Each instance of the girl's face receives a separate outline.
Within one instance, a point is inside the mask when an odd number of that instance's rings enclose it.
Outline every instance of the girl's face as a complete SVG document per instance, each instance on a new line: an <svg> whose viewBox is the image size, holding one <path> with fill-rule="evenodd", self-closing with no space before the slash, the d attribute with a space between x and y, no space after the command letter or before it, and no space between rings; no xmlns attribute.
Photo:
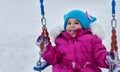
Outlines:
<svg viewBox="0 0 120 72"><path fill-rule="evenodd" d="M66 29L66 31L73 37L77 36L76 35L76 31L78 28L82 29L82 27L80 23L77 19L73 18L69 18L71 19L68 19Z"/></svg>

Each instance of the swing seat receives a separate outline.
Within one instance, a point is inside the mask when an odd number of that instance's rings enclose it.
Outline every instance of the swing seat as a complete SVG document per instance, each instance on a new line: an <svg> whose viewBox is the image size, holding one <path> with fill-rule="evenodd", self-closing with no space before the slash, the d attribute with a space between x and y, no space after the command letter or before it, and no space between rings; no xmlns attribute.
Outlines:
<svg viewBox="0 0 120 72"><path fill-rule="evenodd" d="M39 71L44 70L47 66L48 68L49 64L45 62L41 62L43 63L39 66L34 66L34 68L33 69L37 71Z"/></svg>

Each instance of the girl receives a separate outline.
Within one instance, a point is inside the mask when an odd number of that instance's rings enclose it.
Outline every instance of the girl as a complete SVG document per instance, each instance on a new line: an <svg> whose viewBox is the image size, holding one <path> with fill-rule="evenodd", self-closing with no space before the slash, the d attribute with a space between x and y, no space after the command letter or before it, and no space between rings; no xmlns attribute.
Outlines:
<svg viewBox="0 0 120 72"><path fill-rule="evenodd" d="M52 71L53 72L101 72L100 66L102 68L107 68L109 67L107 63L106 62L106 58L107 52L105 47L102 43L102 40L98 37L96 35L92 34L90 27L90 24L96 21L96 18L92 16L88 15L88 13L85 13L79 10L73 10L64 15L64 31L63 31L56 37L55 42L55 46L53 46L48 43L42 51L42 56L49 64L53 66ZM45 42L48 40L44 40Z"/></svg>

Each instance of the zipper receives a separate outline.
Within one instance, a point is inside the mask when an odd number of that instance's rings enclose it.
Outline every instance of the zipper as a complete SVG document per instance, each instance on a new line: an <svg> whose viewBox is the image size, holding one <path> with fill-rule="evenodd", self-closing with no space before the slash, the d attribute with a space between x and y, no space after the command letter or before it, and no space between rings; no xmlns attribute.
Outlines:
<svg viewBox="0 0 120 72"><path fill-rule="evenodd" d="M76 44L76 39L74 37L74 44Z"/></svg>
<svg viewBox="0 0 120 72"><path fill-rule="evenodd" d="M74 45L74 57L75 61L73 62L72 63L73 69L77 68L76 67L76 48L75 43L76 45L76 41L75 37L73 41Z"/></svg>
<svg viewBox="0 0 120 72"><path fill-rule="evenodd" d="M75 64L76 66L75 62L72 62L72 68L75 69Z"/></svg>

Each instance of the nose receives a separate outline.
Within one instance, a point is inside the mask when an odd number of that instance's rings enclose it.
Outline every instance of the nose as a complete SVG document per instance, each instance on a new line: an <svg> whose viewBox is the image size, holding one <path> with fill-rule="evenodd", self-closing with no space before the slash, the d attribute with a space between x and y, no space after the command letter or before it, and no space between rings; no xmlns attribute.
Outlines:
<svg viewBox="0 0 120 72"><path fill-rule="evenodd" d="M76 26L73 24L71 24L71 27L74 28Z"/></svg>

